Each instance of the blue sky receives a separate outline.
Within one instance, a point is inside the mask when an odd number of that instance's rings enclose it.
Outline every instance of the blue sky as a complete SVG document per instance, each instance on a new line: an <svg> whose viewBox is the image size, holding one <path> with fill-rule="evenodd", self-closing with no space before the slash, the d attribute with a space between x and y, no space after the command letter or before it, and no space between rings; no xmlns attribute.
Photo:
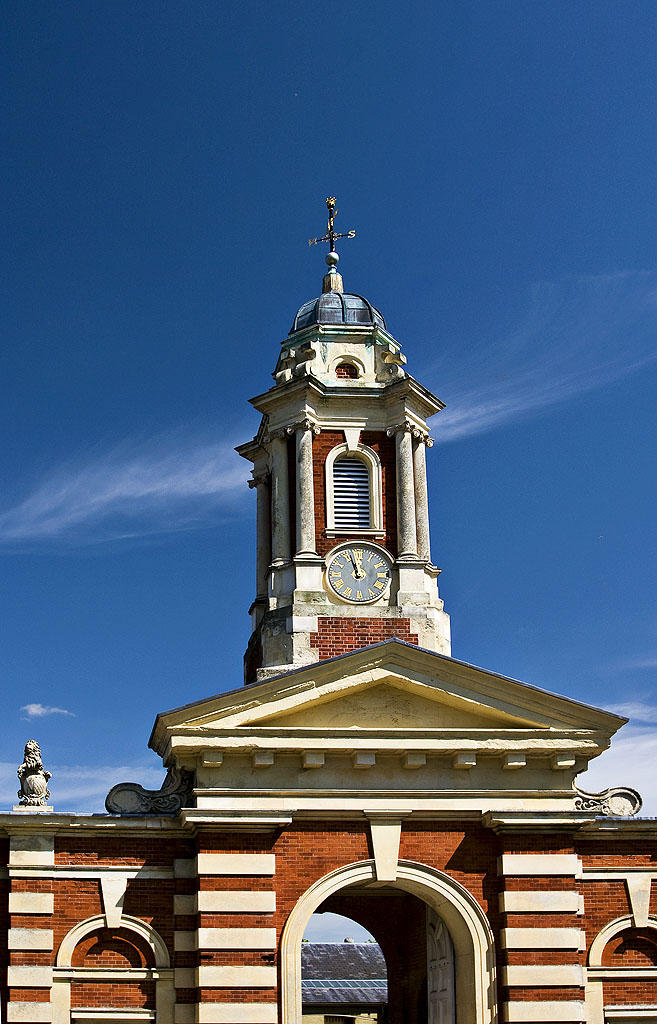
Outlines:
<svg viewBox="0 0 657 1024"><path fill-rule="evenodd" d="M622 781L643 788L648 813L657 814L650 766L657 752L656 478L657 390L655 147L657 10L652 2L558 0L349 4L194 2L24 3L3 7L3 201L5 222L0 473L0 675L5 696L1 736L0 806L11 806L24 741L40 739L56 809L100 810L109 785L133 777L157 787L163 772L146 745L155 713L240 684L254 574L255 501L245 484L248 468L231 450L258 427L247 398L269 387L278 349L298 306L319 292L324 255L305 243L324 229L326 195L338 195L339 225L358 234L341 248L345 286L377 304L407 354L409 370L448 404L432 428L439 442L430 453L433 546L458 658L630 715L633 720L587 781L589 788Z"/></svg>

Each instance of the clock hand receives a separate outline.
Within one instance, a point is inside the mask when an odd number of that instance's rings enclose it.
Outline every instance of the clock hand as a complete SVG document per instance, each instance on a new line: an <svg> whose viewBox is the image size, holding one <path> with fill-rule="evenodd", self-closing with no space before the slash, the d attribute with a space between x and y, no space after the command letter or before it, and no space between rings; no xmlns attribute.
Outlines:
<svg viewBox="0 0 657 1024"><path fill-rule="evenodd" d="M365 575L365 574L362 568L362 558L357 557L354 551L351 551L350 553L354 569L353 575L355 579L362 579Z"/></svg>

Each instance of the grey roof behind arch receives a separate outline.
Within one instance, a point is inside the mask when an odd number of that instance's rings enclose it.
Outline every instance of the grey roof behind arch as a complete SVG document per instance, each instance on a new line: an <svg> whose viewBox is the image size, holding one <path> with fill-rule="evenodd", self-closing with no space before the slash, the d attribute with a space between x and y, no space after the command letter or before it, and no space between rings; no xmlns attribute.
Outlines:
<svg viewBox="0 0 657 1024"><path fill-rule="evenodd" d="M380 946L376 943L326 943L304 942L301 949L302 965L302 999L304 1006L335 1005L358 1007L372 1007L387 1003L387 974L385 962Z"/></svg>

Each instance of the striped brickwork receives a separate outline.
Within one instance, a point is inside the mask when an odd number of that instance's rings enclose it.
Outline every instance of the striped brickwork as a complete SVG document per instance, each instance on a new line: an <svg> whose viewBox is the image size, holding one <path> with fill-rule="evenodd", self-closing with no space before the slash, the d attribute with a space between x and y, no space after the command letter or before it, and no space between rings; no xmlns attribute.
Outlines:
<svg viewBox="0 0 657 1024"><path fill-rule="evenodd" d="M7 983L8 1001L6 1012L8 1023L31 1021L37 1024L52 1021L51 993L53 981L52 959L54 942L53 927L54 902L51 872L54 865L54 836L43 831L24 829L11 836L9 842L8 869L8 898L9 926L7 935L8 953Z"/></svg>
<svg viewBox="0 0 657 1024"><path fill-rule="evenodd" d="M581 862L575 854L566 852L534 853L505 853L499 859L499 871L503 884L500 900L503 923L499 939L502 966L500 980L502 1019L512 1024L529 1024L549 1021L562 1024L580 1024L586 1020L584 955L585 936L581 926L582 899L580 890Z"/></svg>
<svg viewBox="0 0 657 1024"><path fill-rule="evenodd" d="M201 837L196 858L176 862L177 891L175 898L175 948L176 1024L274 1024L278 1021L275 910L275 857L272 852L228 849L223 838Z"/></svg>

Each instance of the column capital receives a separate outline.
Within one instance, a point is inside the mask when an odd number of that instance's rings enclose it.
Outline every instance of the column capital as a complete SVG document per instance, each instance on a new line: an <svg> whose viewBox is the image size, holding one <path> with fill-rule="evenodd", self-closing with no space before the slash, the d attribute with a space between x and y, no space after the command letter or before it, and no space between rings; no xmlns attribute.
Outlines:
<svg viewBox="0 0 657 1024"><path fill-rule="evenodd" d="M405 419L399 423L389 427L386 430L387 437L391 437L400 433L411 433L416 429L409 419Z"/></svg>
<svg viewBox="0 0 657 1024"><path fill-rule="evenodd" d="M411 432L413 437L417 442L425 445L428 447L432 447L434 443L434 439L429 436L429 432L417 426L412 426Z"/></svg>
<svg viewBox="0 0 657 1024"><path fill-rule="evenodd" d="M252 471L252 479L247 480L249 488L255 488L269 483L270 475L267 471L256 473Z"/></svg>
<svg viewBox="0 0 657 1024"><path fill-rule="evenodd" d="M291 434L298 431L304 431L311 430L313 434L318 435L321 431L321 429L314 419L308 416L304 416L299 419L285 428L287 434Z"/></svg>

